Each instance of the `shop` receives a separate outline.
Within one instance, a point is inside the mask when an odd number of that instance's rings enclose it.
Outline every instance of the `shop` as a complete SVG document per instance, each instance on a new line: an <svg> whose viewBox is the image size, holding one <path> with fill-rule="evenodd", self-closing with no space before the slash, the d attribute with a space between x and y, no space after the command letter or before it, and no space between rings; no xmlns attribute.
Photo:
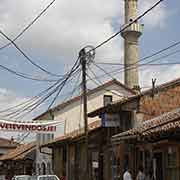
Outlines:
<svg viewBox="0 0 180 180"><path fill-rule="evenodd" d="M129 161L128 165L135 179L135 175L136 177L138 167L141 165L144 169L144 171L147 176L152 173L156 179L161 180L179 180L180 174L180 114L180 110L179 108L164 114L155 118L142 123L142 125L138 127L117 135L112 138L113 145L115 149L123 142L128 147L129 151L124 151L127 153L126 160Z"/></svg>

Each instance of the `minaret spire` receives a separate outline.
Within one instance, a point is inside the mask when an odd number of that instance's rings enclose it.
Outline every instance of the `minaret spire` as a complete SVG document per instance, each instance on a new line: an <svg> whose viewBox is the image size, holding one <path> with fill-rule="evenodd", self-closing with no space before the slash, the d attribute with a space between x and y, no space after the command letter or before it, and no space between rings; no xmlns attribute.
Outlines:
<svg viewBox="0 0 180 180"><path fill-rule="evenodd" d="M143 27L143 25L138 23L139 22L135 22L129 27L121 33L121 35L124 39L124 57L125 75L124 73L125 83L126 85L131 88L138 89L139 87L138 68L139 53L139 49L138 40L142 33ZM137 18L137 8L138 0L124 0L125 2L125 26Z"/></svg>

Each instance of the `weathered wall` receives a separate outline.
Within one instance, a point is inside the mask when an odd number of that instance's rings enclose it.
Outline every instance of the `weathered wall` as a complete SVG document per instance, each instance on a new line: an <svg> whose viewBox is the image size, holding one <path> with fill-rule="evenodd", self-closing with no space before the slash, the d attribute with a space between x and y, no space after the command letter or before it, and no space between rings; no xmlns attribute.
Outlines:
<svg viewBox="0 0 180 180"><path fill-rule="evenodd" d="M151 93L147 95L141 97L140 102L140 107L139 111L143 113L143 120L147 120L160 115L164 113L180 107L180 84L179 86L166 89L162 91L157 92L153 98Z"/></svg>
<svg viewBox="0 0 180 180"><path fill-rule="evenodd" d="M65 121L65 133L70 133L81 128L83 128L84 124L83 117L83 107L82 100L78 100L78 101L73 102L67 106L61 109L60 109L54 113L55 117L55 120L64 121ZM107 89L113 91L119 94L119 96L112 94L114 93L108 92L105 90L101 90L88 96L88 103L87 101L88 112L91 112L98 108L103 106L103 102L104 95L112 95L113 97L113 101L119 100L121 97L120 96L129 96L131 94L119 86L115 85L112 85L105 89ZM91 123L98 120L101 120L97 117L93 118L89 118L87 123ZM55 135L56 136L60 136L62 132L58 131L57 132Z"/></svg>
<svg viewBox="0 0 180 180"><path fill-rule="evenodd" d="M53 157L54 155L53 162L53 166L54 174L55 174L60 178L62 178L63 174L63 168L65 165L63 163L63 152L62 148L56 147L58 148L54 148L53 151Z"/></svg>

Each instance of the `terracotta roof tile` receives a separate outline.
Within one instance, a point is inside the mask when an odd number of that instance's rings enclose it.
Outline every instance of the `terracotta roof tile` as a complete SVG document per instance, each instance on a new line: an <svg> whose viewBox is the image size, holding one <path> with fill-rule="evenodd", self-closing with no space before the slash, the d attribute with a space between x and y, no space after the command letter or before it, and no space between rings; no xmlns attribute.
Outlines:
<svg viewBox="0 0 180 180"><path fill-rule="evenodd" d="M127 131L114 136L113 136L112 140L118 140L126 138L124 137L130 138L136 136L148 136L154 133L160 133L164 131L166 131L177 128L180 128L180 108L179 108L167 113L165 113L163 114L150 120L145 121L142 125L136 128L131 129Z"/></svg>
<svg viewBox="0 0 180 180"><path fill-rule="evenodd" d="M8 139L2 138L0 138L0 147L13 148L14 148L19 144L16 142Z"/></svg>
<svg viewBox="0 0 180 180"><path fill-rule="evenodd" d="M103 107L101 107L97 109L92 112L88 113L89 118L90 117L94 117L99 115L100 113L108 111L111 111L112 108L115 107L119 106L130 101L132 101L146 95L148 95L152 93L152 89L148 89L148 90L142 92L136 95L133 95L129 97L124 98L118 101L114 102L113 103ZM157 91L159 92L171 87L180 85L180 78L178 78L176 79L163 84L159 85L155 87L155 92Z"/></svg>
<svg viewBox="0 0 180 180"><path fill-rule="evenodd" d="M35 149L36 145L34 142L32 143L20 145L15 149L13 150L11 150L6 154L0 157L0 161L11 160L23 159L25 156L26 155L34 149Z"/></svg>
<svg viewBox="0 0 180 180"><path fill-rule="evenodd" d="M84 133L83 128L82 128L78 130L76 130L63 136L55 138L54 140L42 145L42 147L44 147L49 146L58 142L60 142L58 143L74 139L75 138L82 136ZM89 124L88 129L89 127L89 132L90 132L100 127L101 127L101 123L98 119L98 121L93 122Z"/></svg>

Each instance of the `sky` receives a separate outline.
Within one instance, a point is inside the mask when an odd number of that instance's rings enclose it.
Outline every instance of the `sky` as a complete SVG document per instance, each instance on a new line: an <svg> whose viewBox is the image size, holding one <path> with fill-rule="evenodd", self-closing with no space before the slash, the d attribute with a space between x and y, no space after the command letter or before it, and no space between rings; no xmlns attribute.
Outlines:
<svg viewBox="0 0 180 180"><path fill-rule="evenodd" d="M63 74L68 71L77 58L80 50L87 45L91 45L95 46L102 42L120 29L124 22L124 17L123 0L93 0L89 1L83 0L56 0L52 6L47 10L45 14L38 19L15 43L34 61L51 72L59 74ZM147 56L180 40L179 34L180 30L179 20L180 10L180 1L176 0L164 0L164 2L157 7L141 20L144 25L144 32L139 41L140 49L140 58ZM0 0L0 29L12 39L40 13L51 1L49 0ZM7 108L27 100L36 95L41 91L47 88L52 83L43 82L39 82L23 79L7 72L0 68L0 110ZM0 50L0 64L19 72L30 74L32 77L45 78L54 78L41 71L32 65L12 46ZM179 65L170 65L168 66L146 66L139 69L140 85L143 89L151 86L151 79L156 78L158 84L180 77ZM96 50L95 62L118 63L123 63L123 40L120 35L102 47ZM158 0L138 0L139 15L152 6ZM175 55L162 59L156 63L175 62L180 62L179 57L179 53ZM68 99L68 91L74 86L70 83L68 87L60 95L57 103L60 103L66 96ZM44 106L34 112L28 118L35 116L46 110L47 106ZM110 72L112 69L123 68L120 66L111 66L105 65L101 67ZM123 82L123 72L112 76ZM0 47L4 45L8 42L4 37L0 36ZM162 56L177 50L178 46L160 55ZM103 73L92 67L98 75ZM103 76L102 79L103 82L110 78Z"/></svg>

